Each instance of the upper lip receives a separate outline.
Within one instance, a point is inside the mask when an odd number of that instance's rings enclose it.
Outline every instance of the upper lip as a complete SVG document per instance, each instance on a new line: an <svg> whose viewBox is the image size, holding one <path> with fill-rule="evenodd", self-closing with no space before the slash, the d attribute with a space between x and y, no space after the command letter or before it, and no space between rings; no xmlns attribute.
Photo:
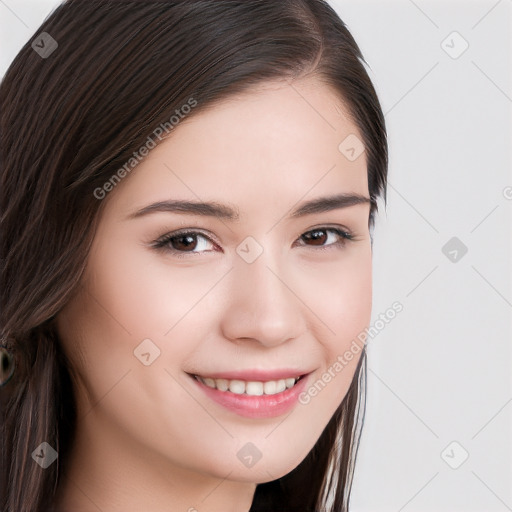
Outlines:
<svg viewBox="0 0 512 512"><path fill-rule="evenodd" d="M197 375L204 378L251 381L268 381L299 377L307 374L311 372L298 369L293 369L287 368L285 369L275 369L269 370L257 369L253 369L230 371L208 372L203 372L191 374L192 375Z"/></svg>

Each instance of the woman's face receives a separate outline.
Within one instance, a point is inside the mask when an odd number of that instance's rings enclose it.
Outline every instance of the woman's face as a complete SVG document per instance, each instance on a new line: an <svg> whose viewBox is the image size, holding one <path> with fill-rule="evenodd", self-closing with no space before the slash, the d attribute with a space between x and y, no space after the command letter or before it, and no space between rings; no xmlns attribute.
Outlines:
<svg viewBox="0 0 512 512"><path fill-rule="evenodd" d="M57 318L60 337L77 374L78 430L87 434L90 443L108 447L129 465L129 453L137 454L138 469L155 461L174 469L245 482L263 482L279 478L297 466L314 445L349 388L361 352L349 360L344 356L355 337L369 325L371 310L371 244L368 227L370 203L346 204L339 200L341 195L369 197L365 152L358 156L360 135L333 90L315 79L269 83L182 120L172 133L107 196L81 287Z"/></svg>

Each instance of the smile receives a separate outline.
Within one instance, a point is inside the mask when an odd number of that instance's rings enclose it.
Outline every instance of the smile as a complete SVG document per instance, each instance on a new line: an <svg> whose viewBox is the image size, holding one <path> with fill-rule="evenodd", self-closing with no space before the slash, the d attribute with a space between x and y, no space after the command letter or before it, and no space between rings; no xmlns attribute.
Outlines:
<svg viewBox="0 0 512 512"><path fill-rule="evenodd" d="M210 388L225 392L229 392L240 395L244 394L250 396L274 395L282 392L295 386L298 381L300 380L301 376L277 380L259 381L247 381L236 379L231 380L225 379L217 379L195 375L194 376L197 380Z"/></svg>
<svg viewBox="0 0 512 512"><path fill-rule="evenodd" d="M294 373L298 375L300 371L289 371L274 371L260 372L256 371L234 372L227 374L213 375L209 377L195 374L189 374L192 380L207 397L229 411L248 418L270 418L280 416L288 412L297 405L299 396L306 386L311 373L304 374L293 377ZM242 376L246 376L251 380L244 380Z"/></svg>

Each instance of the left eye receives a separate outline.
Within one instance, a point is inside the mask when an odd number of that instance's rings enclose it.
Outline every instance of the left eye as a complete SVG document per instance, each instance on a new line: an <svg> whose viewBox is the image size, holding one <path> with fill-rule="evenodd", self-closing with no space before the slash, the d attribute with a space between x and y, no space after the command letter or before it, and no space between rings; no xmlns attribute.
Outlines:
<svg viewBox="0 0 512 512"><path fill-rule="evenodd" d="M164 249L173 253L182 258L186 253L195 253L208 252L208 244L216 245L210 238L201 232L193 231L184 231L165 235L154 242L153 246L158 249ZM324 249L333 246L339 246L343 247L347 241L353 240L353 235L347 231L336 228L316 228L305 233L299 237L300 242L298 246L307 246L320 249ZM338 237L339 241L335 241Z"/></svg>
<svg viewBox="0 0 512 512"><path fill-rule="evenodd" d="M317 228L304 233L299 239L313 242L313 246L323 248L334 245L344 246L347 241L353 240L352 234L346 231L336 228ZM342 241L336 242L336 238L340 238ZM334 236L329 236L328 233L334 233ZM334 243L324 243L330 241L334 240Z"/></svg>

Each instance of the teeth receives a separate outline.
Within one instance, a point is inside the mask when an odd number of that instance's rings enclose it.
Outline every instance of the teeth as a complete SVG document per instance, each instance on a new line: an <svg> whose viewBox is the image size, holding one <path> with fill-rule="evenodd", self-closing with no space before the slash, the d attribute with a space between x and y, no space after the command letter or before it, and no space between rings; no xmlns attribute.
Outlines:
<svg viewBox="0 0 512 512"><path fill-rule="evenodd" d="M229 380L223 379L215 379L207 377L202 377L195 375L197 379L208 387L222 391L229 391L236 394L246 394L250 396L273 395L284 391L293 387L300 377L283 379L275 381L268 381L264 382L256 381Z"/></svg>
<svg viewBox="0 0 512 512"><path fill-rule="evenodd" d="M284 380L286 381L285 382L286 388L292 388L295 383L296 379L294 378L288 378Z"/></svg>
<svg viewBox="0 0 512 512"><path fill-rule="evenodd" d="M215 387L215 380L211 378L204 378L204 381L207 386L211 387Z"/></svg>
<svg viewBox="0 0 512 512"><path fill-rule="evenodd" d="M278 393L284 391L286 388L286 384L285 380L282 379L277 381L277 388L276 392Z"/></svg>
<svg viewBox="0 0 512 512"><path fill-rule="evenodd" d="M215 379L208 379L212 381L212 385L210 387L216 388L215 387L221 391L227 391L229 388L229 381L225 379L219 379L213 380Z"/></svg>
<svg viewBox="0 0 512 512"><path fill-rule="evenodd" d="M261 382L247 382L247 384L245 384L245 390L246 394L253 396L259 396L263 395L264 391L263 383Z"/></svg>
<svg viewBox="0 0 512 512"><path fill-rule="evenodd" d="M245 387L246 387L244 382L239 380L231 380L229 384L229 391L230 391L236 394L243 394L245 391Z"/></svg>
<svg viewBox="0 0 512 512"><path fill-rule="evenodd" d="M263 389L265 394L269 395L276 394L277 390L277 385L276 381L268 381L263 384Z"/></svg>

